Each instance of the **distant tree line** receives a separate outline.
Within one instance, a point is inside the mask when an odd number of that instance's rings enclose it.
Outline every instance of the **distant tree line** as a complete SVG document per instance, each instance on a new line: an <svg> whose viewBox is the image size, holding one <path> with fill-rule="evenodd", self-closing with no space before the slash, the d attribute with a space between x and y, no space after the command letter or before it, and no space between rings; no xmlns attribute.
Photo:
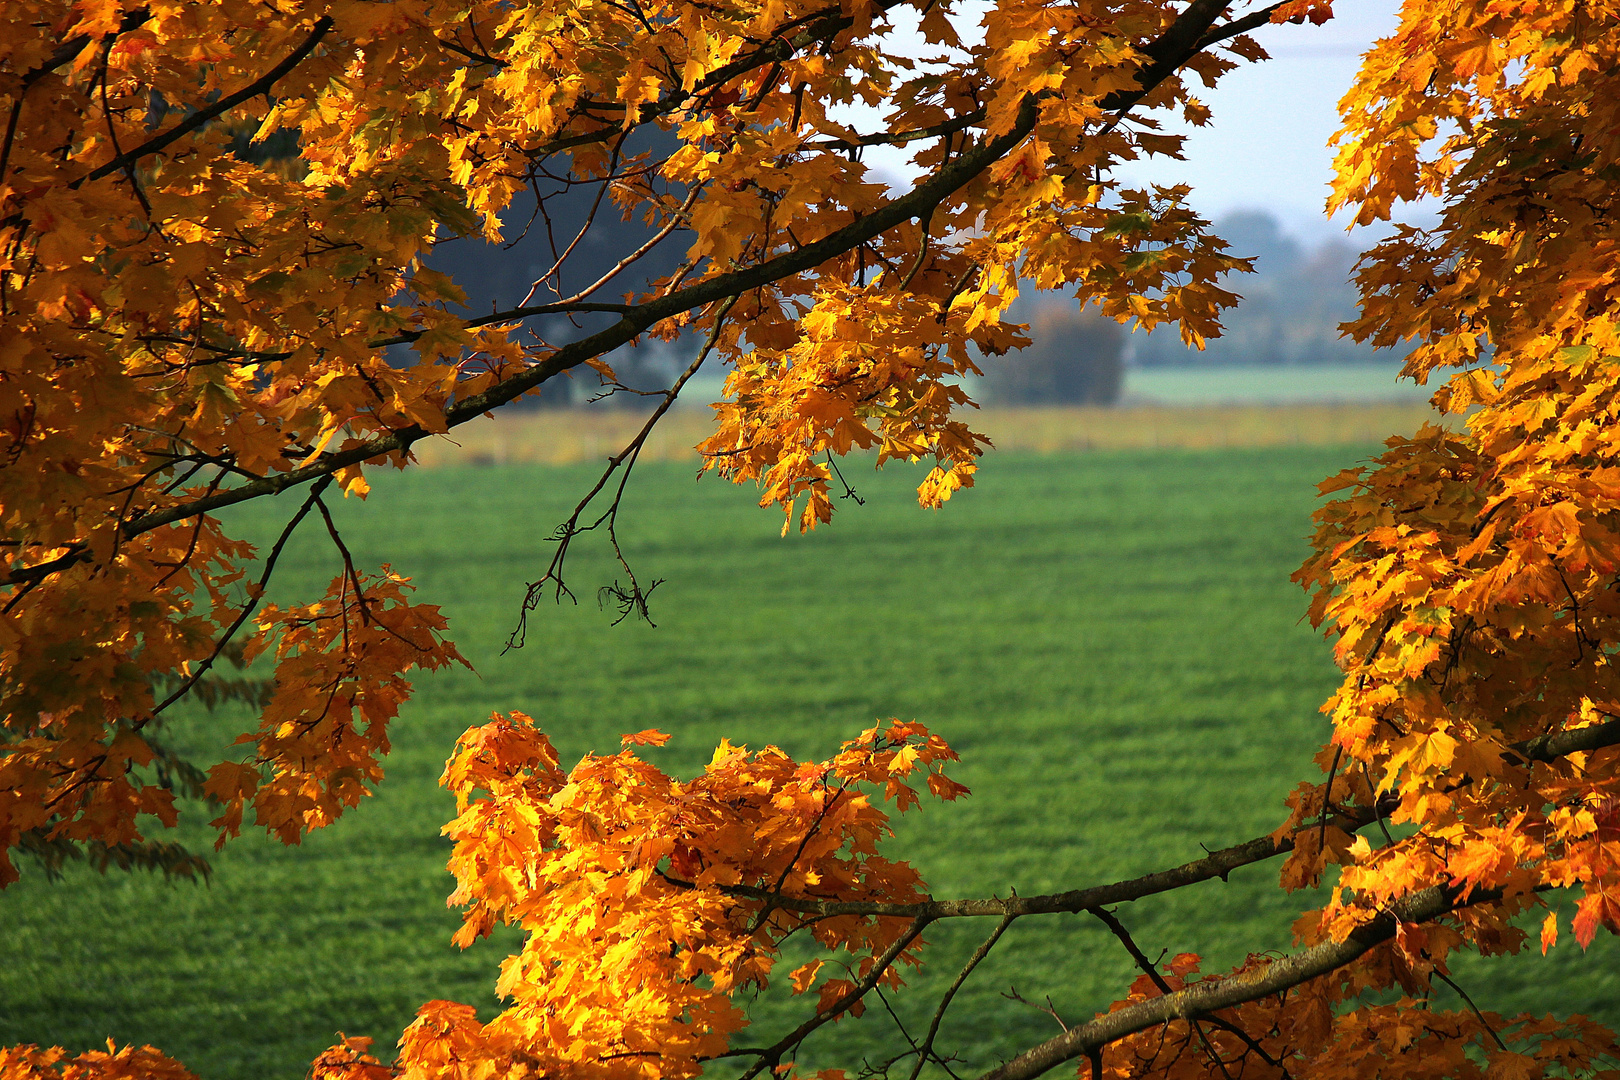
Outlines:
<svg viewBox="0 0 1620 1080"><path fill-rule="evenodd" d="M1174 327L1131 334L1127 359L1131 365L1145 367L1177 366L1302 365L1390 361L1392 355L1340 337L1338 326L1356 317L1358 295L1349 278L1359 253L1351 244L1333 238L1311 248L1285 233L1277 219L1266 211L1241 211L1218 219L1215 232L1229 242L1231 254L1255 258L1255 273L1230 275L1222 284L1243 296L1242 302L1222 318L1226 329L1220 338L1210 340L1202 352L1182 344Z"/></svg>
<svg viewBox="0 0 1620 1080"><path fill-rule="evenodd" d="M986 402L1001 404L1113 404L1120 396L1126 367L1298 365L1376 361L1389 357L1339 336L1339 324L1354 317L1357 296L1349 278L1358 253L1347 243L1333 239L1311 247L1286 234L1278 220L1267 211L1242 211L1220 218L1216 228L1235 254L1255 257L1255 273L1226 280L1244 300L1225 316L1225 332L1200 351L1182 344L1173 326L1150 333L1121 326L1052 293L1019 299L1011 316L1030 325L1031 346L1006 356L981 359L985 377L975 390ZM533 293L532 303L585 285L606 273L620 253L633 247L648 234L642 221L622 219L619 209L604 200L591 227L558 272L548 275L592 208L594 188L580 188L546 200L551 219L536 214L523 234L504 249L472 237L447 242L434 254L433 265L467 285L469 310L485 311L514 304ZM653 340L608 358L623 384L638 390L662 389L685 362L684 349ZM581 405L604 392L593 372L546 383L539 405ZM670 273L684 246L660 245L632 275L638 281ZM578 337L598 327L582 317L544 321L537 331L556 343ZM505 216L519 228L538 203L533 194L516 200ZM620 391L610 401L634 407L645 400Z"/></svg>
<svg viewBox="0 0 1620 1080"><path fill-rule="evenodd" d="M975 397L987 403L1013 405L1065 404L1112 405L1122 392L1128 334L1125 327L1092 311L1082 311L1072 299L1046 293L1028 301L1021 297L1012 307L1012 318L1029 324L1030 346L1001 357L983 357L977 362L985 377L974 390Z"/></svg>
<svg viewBox="0 0 1620 1080"><path fill-rule="evenodd" d="M429 264L454 278L466 290L468 311L476 315L510 308L524 302L538 306L584 288L603 277L620 259L649 239L653 232L639 217L627 219L611 198L598 198L601 185L581 183L569 176L565 160L551 171L556 178L538 180L533 189L517 195L502 216L510 242L490 245L477 236L448 239L436 248ZM641 391L663 390L690 360L684 349L655 339L645 339L635 347L624 347L605 357L624 386ZM690 244L675 236L651 250L598 295L604 302L617 302L623 294L673 272ZM581 367L565 378L548 380L536 394L515 405L563 406L585 404L608 391L592 370ZM576 340L609 324L613 316L574 315L532 320L534 331L555 345ZM656 132L630 141L622 150L626 157L649 150L664 157L679 144L672 133ZM613 405L639 407L649 400L633 393L616 392L606 400Z"/></svg>
<svg viewBox="0 0 1620 1080"><path fill-rule="evenodd" d="M1339 325L1354 318L1358 299L1350 278L1358 252L1344 241L1329 240L1311 248L1285 233L1277 219L1266 211L1240 211L1217 221L1216 232L1230 243L1232 254L1255 258L1254 274L1232 275L1223 284L1244 296L1240 305L1225 314L1223 336L1208 341L1202 351L1182 344L1175 326L1152 332L1127 329L1052 293L1020 298L1012 307L1013 317L1030 325L1031 346L1004 357L987 357L979 362L985 374L976 396L996 404L1111 404L1118 400L1127 366L1143 367L1337 364L1386 361L1393 357L1340 337Z"/></svg>

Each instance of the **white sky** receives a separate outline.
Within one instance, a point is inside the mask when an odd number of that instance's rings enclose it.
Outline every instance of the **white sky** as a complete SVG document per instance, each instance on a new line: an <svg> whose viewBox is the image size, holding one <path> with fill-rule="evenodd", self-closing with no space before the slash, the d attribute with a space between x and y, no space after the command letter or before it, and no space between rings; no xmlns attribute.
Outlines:
<svg viewBox="0 0 1620 1080"><path fill-rule="evenodd" d="M1338 127L1337 103L1355 77L1361 53L1378 37L1395 29L1400 0L1337 0L1334 19L1319 27L1308 24L1267 26L1253 34L1273 57L1258 64L1245 64L1224 76L1215 90L1199 89L1196 96L1214 111L1210 126L1190 130L1183 163L1160 159L1123 165L1114 175L1129 183L1189 183L1192 187L1191 203L1209 219L1239 209L1269 209L1292 235L1313 243L1342 233L1348 214L1330 222L1323 211L1333 156L1326 143ZM898 172L899 156L869 150L866 160L877 169ZM895 43L899 52L927 49L918 39L910 48L902 32ZM965 39L970 31L958 22Z"/></svg>
<svg viewBox="0 0 1620 1080"><path fill-rule="evenodd" d="M1337 102L1349 88L1359 67L1359 57L1377 37L1390 33L1397 24L1397 0L1338 0L1334 18L1318 28L1309 24L1268 26L1252 35L1270 52L1272 60L1242 66L1223 77L1216 89L1198 94L1214 113L1210 127L1190 130L1185 162L1131 163L1115 173L1125 180L1188 183L1193 186L1192 203L1207 217L1238 209L1268 209L1301 239L1315 240L1342 233L1348 213L1331 222L1323 212L1334 155L1326 144L1338 127Z"/></svg>

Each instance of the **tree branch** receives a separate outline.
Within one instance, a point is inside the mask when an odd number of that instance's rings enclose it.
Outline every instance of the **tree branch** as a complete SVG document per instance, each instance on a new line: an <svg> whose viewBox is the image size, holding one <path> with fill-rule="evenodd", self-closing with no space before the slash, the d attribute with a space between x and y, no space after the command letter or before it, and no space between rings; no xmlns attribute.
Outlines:
<svg viewBox="0 0 1620 1080"><path fill-rule="evenodd" d="M716 276L627 311L615 325L560 348L542 362L445 410L446 425L453 428L516 398L555 375L618 348L665 318L808 271L901 223L926 214L1019 144L1033 129L1039 112L1033 97L1026 97L1013 129L959 157L917 188L819 240L757 265ZM419 425L410 425L320 458L309 465L142 516L125 526L126 539L163 525L269 495L368 460L404 450L430 433ZM466 327L507 321L527 313L519 310L468 320ZM18 570L0 584L13 583Z"/></svg>
<svg viewBox="0 0 1620 1080"><path fill-rule="evenodd" d="M305 501L285 527L270 551L259 579L238 616L219 638L211 654L170 694L148 714L134 722L133 727L138 730L189 692L211 668L243 625L256 609L265 592L268 582L283 549L297 527L313 506L320 502L320 496L333 480L327 475L313 485Z"/></svg>
<svg viewBox="0 0 1620 1080"><path fill-rule="evenodd" d="M772 900L783 909L821 916L860 915L938 919L972 917L1074 913L1137 900L1215 878L1224 879L1233 870L1293 851L1299 834L1320 828L1314 820L1299 826L1294 835L1275 839L1270 834L1208 853L1205 857L1171 868L1124 881L1045 895L923 901L909 904L835 900L782 896L749 886L726 886L726 893L753 900ZM1515 743L1504 754L1547 763L1566 755L1620 744L1620 719ZM1328 817L1329 825L1351 833L1372 824L1391 809L1392 796L1386 795L1374 807L1351 807Z"/></svg>
<svg viewBox="0 0 1620 1080"><path fill-rule="evenodd" d="M1015 148L1034 129L1040 112L1036 98L1026 95L1011 129L954 159L913 190L819 240L753 266L718 275L633 308L616 305L572 305L573 309L614 312L622 316L616 324L558 349L540 363L446 409L446 427L457 426L518 397L557 374L617 348L669 317L809 271L902 223L929 215L937 206ZM151 512L123 525L124 540L170 523L279 492L374 458L405 451L431 433L419 425L410 425L325 455L310 464L208 496ZM1111 93L1100 103L1107 109L1126 110L1195 53L1226 0L1194 0L1169 28L1143 51L1153 60L1138 76L1141 91ZM85 179L106 174L122 166L124 157L149 153L239 101L265 90L311 51L331 25L324 17L301 48L253 85L190 117L185 123L106 164ZM839 15L811 25L791 39L780 39L714 72L699 88L716 86L754 66L774 61L850 20ZM552 305L493 313L464 323L469 329L556 310ZM40 568L20 568L0 577L0 587L38 579ZM422 332L412 332L369 344L377 347L414 341ZM644 105L642 123L654 117L668 102Z"/></svg>
<svg viewBox="0 0 1620 1080"><path fill-rule="evenodd" d="M5 175L19 122L24 98L28 90L43 77L76 57L94 39L89 35L78 35L61 43L44 62L24 74L9 116L3 142L0 146L0 179ZM150 19L150 13L144 7L125 12L117 30L102 40L109 41L140 26Z"/></svg>
<svg viewBox="0 0 1620 1080"><path fill-rule="evenodd" d="M1287 0L1280 0L1269 6L1217 27L1212 27L1198 42L1197 51L1201 51L1211 46L1270 23L1272 14L1281 7Z"/></svg>
<svg viewBox="0 0 1620 1080"><path fill-rule="evenodd" d="M908 1080L919 1080L919 1076L933 1052L934 1042L945 1014L954 997L980 962L984 959L1017 917L1013 914L1006 914L1000 921L989 937L980 944L942 997L932 1017L929 1028L919 1048Z"/></svg>
<svg viewBox="0 0 1620 1080"><path fill-rule="evenodd" d="M139 146L119 155L68 186L75 190L86 182L97 180L131 166L141 158L159 151L185 135L201 127L238 104L264 93L312 52L319 42L335 25L330 17L324 16L315 23L309 36L293 53L252 84L192 114L172 128L155 136Z"/></svg>
<svg viewBox="0 0 1620 1080"><path fill-rule="evenodd" d="M1346 965L1378 945L1392 938L1400 924L1426 922L1452 911L1458 905L1453 891L1433 886L1394 904L1390 910L1357 929L1343 942L1325 942L1268 964L1263 968L1222 979L1203 981L1175 992L1125 1007L1075 1027L983 1074L978 1080L1029 1080L1064 1062L1092 1053L1114 1041L1173 1020L1190 1020L1289 989ZM1477 892L1469 903L1500 899L1500 891Z"/></svg>
<svg viewBox="0 0 1620 1080"><path fill-rule="evenodd" d="M870 972L854 987L830 1006L826 1011L821 1011L772 1045L760 1050L758 1060L740 1075L739 1080L749 1080L767 1068L778 1064L783 1053L803 1040L820 1027L837 1018L874 988L904 949L919 936L930 920L922 917L913 920L908 929L876 959Z"/></svg>
<svg viewBox="0 0 1620 1080"><path fill-rule="evenodd" d="M663 395L663 400L624 450L608 459L608 465L595 484L576 506L572 514L551 537L557 544L547 571L538 581L528 583L516 626L509 636L503 652L522 647L526 637L527 614L537 607L548 583L553 584L555 598L559 603L564 595L573 596L564 581L564 566L573 537L607 524L611 544L620 564L630 578L631 592L620 596L630 603L625 615L638 611L651 624L646 600L657 582L643 592L620 548L616 534L616 519L630 474L650 433L709 355L720 337L725 319L738 297L733 296L726 299L717 313L713 329L695 359ZM589 525L581 526L579 522L587 508L621 466L625 469L612 502L604 513Z"/></svg>

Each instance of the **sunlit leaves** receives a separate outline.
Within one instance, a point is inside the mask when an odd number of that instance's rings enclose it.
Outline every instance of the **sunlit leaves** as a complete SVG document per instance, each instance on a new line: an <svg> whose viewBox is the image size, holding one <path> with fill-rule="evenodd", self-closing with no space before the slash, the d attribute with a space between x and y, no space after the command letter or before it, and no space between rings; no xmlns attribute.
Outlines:
<svg viewBox="0 0 1620 1080"><path fill-rule="evenodd" d="M1620 645L1614 573L1620 565L1620 449L1613 437L1620 370L1615 365L1620 236L1614 223L1620 10L1557 5L1522 10L1460 1L1406 4L1399 31L1378 43L1346 99L1334 203L1353 205L1364 222L1386 216L1396 201L1438 196L1442 215L1431 229L1403 226L1362 260L1358 275L1365 303L1350 332L1381 343L1416 340L1406 370L1420 380L1456 368L1434 400L1462 420L1456 433L1433 428L1390 442L1379 459L1322 486L1334 496L1317 514L1316 553L1297 576L1313 593L1311 617L1331 630L1345 682L1326 708L1334 720L1334 749L1322 767L1364 778L1363 790L1334 788L1332 800L1378 807L1402 838L1336 852L1342 890L1309 934L1340 937L1422 882L1443 882L1463 897L1488 896L1456 921L1463 940L1487 953L1518 948L1526 935L1510 921L1549 889L1575 889L1575 941L1588 946L1600 929L1620 926L1611 897L1620 886L1620 845L1606 819L1620 794L1620 755L1610 748L1549 762L1533 760L1524 747L1620 716L1613 658ZM1291 882L1314 878L1323 857L1302 847L1290 872ZM1295 823L1325 811L1321 789L1295 803ZM1543 952L1559 940L1556 910L1542 923ZM1535 1072L1504 1058L1492 1075Z"/></svg>
<svg viewBox="0 0 1620 1080"><path fill-rule="evenodd" d="M1189 89L1264 53L1246 37L1187 55L1219 13L1163 0L998 0L975 42L960 34L965 3L908 2L939 58L920 63L885 45L900 15L879 4L569 0L150 4L21 0L0 16L0 517L0 847L200 874L198 861L145 835L176 823L182 796L209 800L221 842L254 823L288 844L334 820L376 786L411 672L461 662L436 607L412 603L404 576L354 565L323 495L368 495L367 469L410 464L410 446L480 414L639 337L710 339L727 375L706 464L785 512L784 531L826 524L848 489L839 457L931 462L918 501L936 508L973 483L986 441L965 419L974 360L1024 343L1006 313L1030 289L1057 289L1121 322L1174 323L1194 346L1218 333L1234 273L1248 269L1190 208L1186 187L1121 186L1115 164L1184 149L1161 118L1213 119ZM1580 947L1620 925L1620 750L1544 753L1548 741L1620 718L1620 405L1619 11L1612 4L1410 0L1348 94L1333 199L1370 223L1404 199L1439 199L1436 227L1398 226L1358 267L1364 307L1349 332L1382 345L1413 340L1412 377L1455 371L1435 399L1462 422L1390 441L1380 458L1325 482L1313 557L1299 574L1345 673L1319 763L1329 779L1288 796L1286 888L1329 883L1331 900L1295 925L1306 944L1344 942L1415 894L1439 892L1459 906L1438 924L1395 923L1391 940L1340 971L1195 1025L1184 1017L1112 1049L1099 1075L1204 1075L1237 1059L1267 1076L1564 1076L1613 1054L1612 1039L1591 1025L1431 1010L1425 1000L1451 951L1512 952L1529 940L1518 918L1545 901L1544 950L1565 916ZM428 1002L389 1065L349 1038L314 1063L316 1080L493 1080L494 1076L692 1077L744 1024L735 995L767 984L788 934L812 938L823 955L786 976L817 1021L861 1013L865 994L919 959L921 922L868 909L813 917L796 900L911 904L924 896L915 871L878 853L887 811L965 793L939 769L954 754L918 724L877 727L820 764L723 744L703 774L681 781L636 755L667 737L649 729L566 771L534 724L518 713L467 732L446 768L462 946L508 922L525 935L496 980L506 1010L487 1024L466 1004ZM435 244L517 237L516 195L554 185L594 193L599 213L637 219L674 256L644 275L640 247L572 297L548 274L503 311L465 315L466 285L423 266ZM0 1051L3 1080L187 1079L155 1050L83 1054ZM186 698L255 708L225 760L193 764L161 738ZM325 524L335 579L324 597L265 602L275 558L304 521ZM255 552L212 515L235 500L286 492L290 518L274 545ZM1187 953L1138 980L1117 1008L1210 983ZM894 192L860 160L863 147L908 146L917 184ZM297 158L257 165L241 143L296 131ZM537 213L564 263L592 226ZM1298 0L1270 11L1274 21L1323 22L1328 4ZM233 656L258 665L231 685L212 668ZM850 103L877 108L871 130L849 125ZM572 318L581 341L545 339Z"/></svg>
<svg viewBox="0 0 1620 1080"><path fill-rule="evenodd" d="M918 773L947 798L966 791L938 770L956 754L920 724L895 722L866 731L827 762L796 762L772 746L756 753L723 742L702 775L682 783L625 750L607 757L588 756L565 774L547 738L516 712L465 733L441 780L456 795L459 815L444 831L456 844L449 863L459 885L450 902L467 908L457 942L465 947L502 921L524 929L524 948L503 963L497 990L508 1002L500 1017L480 1026L470 1007L431 1002L406 1034L400 1064L409 1076L444 1077L469 1068L503 1073L520 1060L554 1073L583 1072L602 1077L694 1076L746 1022L733 996L769 983L782 940L804 931L859 979L871 972L890 988L901 984L893 965L875 973L876 958L900 939L908 919L852 915L818 919L782 905L782 896L910 903L925 895L914 870L877 854L888 829L883 801L903 810L918 800L911 785ZM820 982L820 1009L828 1012L855 984L831 978ZM823 966L818 960L789 975L795 993L809 993ZM649 730L624 738L627 744L661 745L668 737ZM918 942L895 959L915 965Z"/></svg>
<svg viewBox="0 0 1620 1080"><path fill-rule="evenodd" d="M1020 343L1003 316L1020 289L1063 289L1120 320L1179 321L1189 342L1217 333L1222 274L1240 267L1185 206L1185 189L1123 190L1109 174L1114 162L1180 150L1151 115L1119 113L1126 99L1203 118L1175 69L1139 82L1149 49L1182 13L1168 0L1003 1L980 42L964 44L950 22L958 6L916 1L928 39L957 50L947 74L883 47L895 24L884 6L762 0L726 5L535 2L94 4L14 3L0 17L0 109L8 123L0 185L0 534L6 556L0 695L5 717L0 846L49 833L51 843L144 843L139 817L171 818L166 791L149 791L143 731L173 704L217 687L207 670L222 647L283 648L306 624L247 619L262 595L260 558L204 512L235 489L267 496L330 472L347 495L368 493L367 468L408 465L410 445L505 401L598 354L562 352L516 313L468 325L465 285L422 265L433 246L466 237L513 240L526 226L513 197L560 183L597 192L599 213L644 221L680 268L649 282L629 250L619 271L570 298L537 281L527 303L626 303L623 336L714 332L732 392L704 449L721 474L753 483L802 530L829 521L844 489L833 462L852 451L933 463L917 494L931 508L971 485L985 441L962 417L973 359ZM282 780L277 731L325 731L345 708L339 684L390 715L405 693L402 671L455 659L439 637L424 653L366 640L391 602L328 597L361 617L348 636L291 646L247 762L217 762L209 794L224 800L224 836L250 802L283 840L331 820L376 778L381 736ZM858 239L847 234L902 199L860 161L860 145L907 145L929 198ZM590 223L538 214L565 263ZM837 114L854 101L886 111L888 130L853 130ZM1232 62L1203 54L1186 61L1207 82ZM826 249L789 269L783 263L817 243ZM360 583L334 532L334 558ZM265 161L272 141L297 156Z"/></svg>

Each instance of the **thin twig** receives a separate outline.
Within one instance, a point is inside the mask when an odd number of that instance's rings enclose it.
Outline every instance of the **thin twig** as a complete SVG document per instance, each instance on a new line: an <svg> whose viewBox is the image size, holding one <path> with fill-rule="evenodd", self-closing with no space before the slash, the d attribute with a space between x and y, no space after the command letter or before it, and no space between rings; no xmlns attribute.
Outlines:
<svg viewBox="0 0 1620 1080"><path fill-rule="evenodd" d="M284 529L271 549L257 584L251 589L247 602L235 620L217 641L212 652L167 698L144 717L137 719L132 726L135 730L139 730L190 691L213 665L236 633L256 609L262 597L280 554L300 522L319 501L320 496L333 480L328 474L313 485L306 500Z"/></svg>
<svg viewBox="0 0 1620 1080"><path fill-rule="evenodd" d="M630 592L613 587L626 609L620 619L634 611L649 621L646 600L657 582L643 592L619 547L615 530L617 513L632 469L646 440L657 423L672 405L685 385L697 372L717 343L727 315L739 297L735 294L725 299L718 312L711 332L696 358L664 394L664 399L631 441L620 453L609 458L608 465L595 484L578 503L570 516L551 536L557 545L546 573L537 581L528 583L517 624L502 652L522 647L526 638L526 621L529 612L537 608L548 584L552 586L554 598L559 603L563 596L574 597L563 579L563 569L573 537L606 524L614 550L631 581ZM588 526L579 525L582 515L621 465L626 466L613 500L606 511Z"/></svg>
<svg viewBox="0 0 1620 1080"><path fill-rule="evenodd" d="M1458 994L1473 1012L1492 1037L1500 1049L1507 1051L1508 1047L1497 1032L1490 1024L1472 999L1456 982L1437 968L1432 970L1431 974L1440 979Z"/></svg>
<svg viewBox="0 0 1620 1080"><path fill-rule="evenodd" d="M1392 846L1395 842L1385 822L1377 790L1372 783L1366 763L1362 761L1361 768L1370 793L1372 807L1376 816L1376 821L1388 844Z"/></svg>
<svg viewBox="0 0 1620 1080"><path fill-rule="evenodd" d="M751 1080L761 1072L778 1064L783 1052L798 1043L822 1026L841 1015L873 989L902 952L918 937L931 920L917 917L907 928L875 961L872 968L864 978L825 1010L819 1010L815 1015L771 1046L763 1049L755 1063L741 1074L737 1080Z"/></svg>
<svg viewBox="0 0 1620 1080"><path fill-rule="evenodd" d="M645 242L616 264L594 282L572 296L559 301L559 305L575 305L605 285L625 269L643 257L683 222L706 184L705 180L694 185L681 205L671 216L670 220ZM537 280L524 302L531 298L534 290L540 284Z"/></svg>
<svg viewBox="0 0 1620 1080"><path fill-rule="evenodd" d="M1000 994L1004 998L1017 1002L1035 1010L1049 1015L1065 1033L1071 1029L1068 1024L1061 1016L1053 1004L1049 994L1044 1006L1030 1001L1022 996L1014 986L1009 985L1009 990Z"/></svg>
<svg viewBox="0 0 1620 1080"><path fill-rule="evenodd" d="M920 1074L933 1051L934 1042L944 1016L954 997L978 965L988 954L1006 930L1019 916L1009 913L1002 918L988 938L980 944L945 993L935 1011L908 1080L918 1080Z"/></svg>
<svg viewBox="0 0 1620 1080"><path fill-rule="evenodd" d="M1318 854L1322 856L1325 851L1325 831L1327 826L1329 810L1331 805L1331 789L1343 751L1343 746L1336 746L1327 781L1323 791L1323 799L1318 826L1317 841Z"/></svg>

